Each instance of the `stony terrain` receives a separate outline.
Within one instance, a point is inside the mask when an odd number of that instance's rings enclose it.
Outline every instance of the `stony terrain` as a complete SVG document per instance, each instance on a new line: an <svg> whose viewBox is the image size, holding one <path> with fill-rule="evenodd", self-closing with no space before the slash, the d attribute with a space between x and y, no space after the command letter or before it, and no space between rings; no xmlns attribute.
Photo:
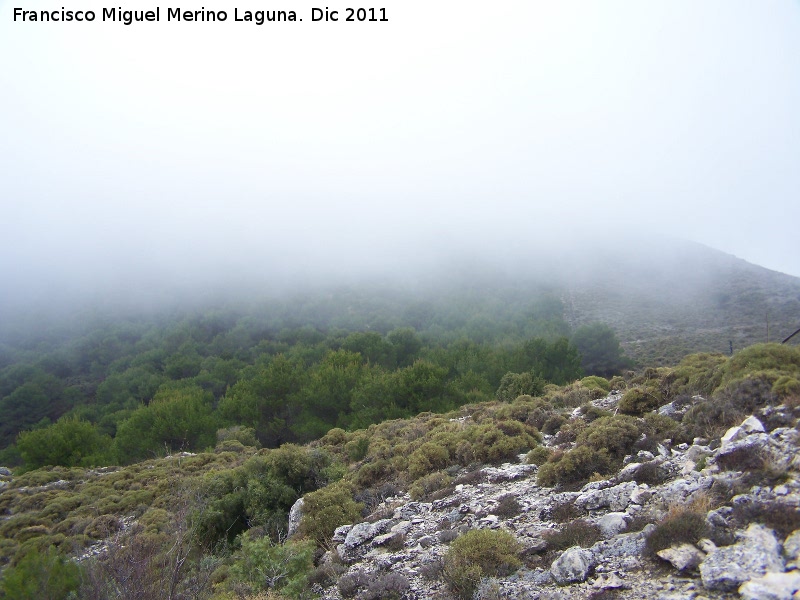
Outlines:
<svg viewBox="0 0 800 600"><path fill-rule="evenodd" d="M323 560L338 576L316 587L324 599L396 597L410 598L453 598L442 575L442 560L455 537L474 529L499 529L509 531L521 545L523 566L510 575L484 579L475 593L475 598L588 598L705 599L742 598L763 600L800 599L800 532L796 514L800 503L800 431L783 426L765 430L768 415L763 411L731 429L719 440L701 440L672 447L667 439L652 452L642 451L625 458L625 466L612 478L591 482L573 491L536 485L537 466L520 461L461 473L453 485L414 502L406 493L387 498L366 521L338 527ZM646 542L667 528L659 524L684 519L683 511L701 515L702 538L691 544L677 540L656 552ZM564 548L565 542L553 534L567 530L576 534L576 543ZM612 394L594 403L612 409L619 396ZM302 511L302 501L293 510L292 521L296 524ZM662 415L674 409L668 405L661 408Z"/></svg>

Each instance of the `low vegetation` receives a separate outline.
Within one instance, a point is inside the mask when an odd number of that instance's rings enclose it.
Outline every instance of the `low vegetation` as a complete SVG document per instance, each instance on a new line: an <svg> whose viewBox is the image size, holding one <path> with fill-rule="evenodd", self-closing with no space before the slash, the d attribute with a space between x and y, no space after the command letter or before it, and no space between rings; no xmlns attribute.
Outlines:
<svg viewBox="0 0 800 600"><path fill-rule="evenodd" d="M511 534L502 530L471 530L453 541L445 557L443 571L445 580L457 598L470 599L482 578L509 574L520 566L521 562L517 555L520 550L519 544Z"/></svg>
<svg viewBox="0 0 800 600"><path fill-rule="evenodd" d="M183 595L196 592L216 600L247 598L304 598L312 581L336 582L344 597L401 598L410 582L395 574L359 579L356 575L341 576L340 564L315 565L337 526L384 517L375 507L400 492L409 492L414 499L434 500L460 486L486 482L485 465L515 461L525 453L528 462L538 465L538 484L571 488L618 471L625 456L650 449L667 436L677 443L699 437L709 439L756 410L784 403L782 412L796 410L791 379L800 377L800 350L761 345L741 352L736 361L708 355L688 357L673 369L648 369L609 380L595 375L561 385L549 384L505 402L495 399L467 403L441 413L423 412L413 417L389 419L360 428L334 427L308 444L287 443L264 448L257 428L244 423L230 424L210 432L205 452L176 452L125 466L87 467L85 457L102 455L118 442L109 435L71 442L76 434L89 432L85 422L73 415L20 436L17 449L27 464L8 479L0 494L0 564L4 597L101 598L103 591L135 580L142 599L158 598L167 584ZM478 530L460 534L454 526L438 533L450 545L443 565L429 567L431 577L442 577L457 597L472 597L482 579L506 575L520 565L517 542L502 530ZM647 538L648 552L709 535L702 506L672 507ZM546 508L539 517L559 523L547 541L550 550L595 543L600 534L571 503ZM154 400L153 411L166 401L184 406L171 423L160 412L149 413L164 431L179 431L184 419L204 419L203 388L178 386L170 398ZM739 506L733 513L734 522L761 522L782 534L800 526L796 506ZM762 476L752 485L779 482L782 472L765 457L733 453L720 461L720 468ZM608 389L622 390L624 398L637 398L628 414L609 412L587 403ZM521 512L520 498L505 495L487 509L506 519ZM287 539L288 511L300 496L306 502L298 535ZM655 396L681 410L672 417L654 414L639 406ZM632 477L656 486L666 475L647 462ZM69 466L32 466L48 462L47 451L66 453L69 446ZM64 445L37 450L34 442L44 431ZM77 564L66 558L109 545L110 550ZM541 446L542 430L550 437L550 447Z"/></svg>

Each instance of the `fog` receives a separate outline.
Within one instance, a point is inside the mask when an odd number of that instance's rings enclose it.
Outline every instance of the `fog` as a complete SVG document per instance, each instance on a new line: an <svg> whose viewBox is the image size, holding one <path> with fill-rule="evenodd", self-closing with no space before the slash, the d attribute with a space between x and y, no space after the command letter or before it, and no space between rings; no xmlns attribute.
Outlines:
<svg viewBox="0 0 800 600"><path fill-rule="evenodd" d="M609 245L634 254L658 236L701 243L774 270L800 276L797 230L800 219L800 2L787 0L542 1L510 0L502 3L385 1L388 23L311 22L311 4L292 0L273 9L295 10L303 22L234 23L233 10L264 9L255 3L207 2L204 8L229 12L226 23L165 22L166 3L122 8L163 10L159 23L15 23L13 2L0 0L0 306L51 306L98 300L155 302L172 295L215 295L375 277L398 278L472 262L554 270L564 252L577 259ZM75 3L38 1L35 9L97 10L112 5L91 0Z"/></svg>

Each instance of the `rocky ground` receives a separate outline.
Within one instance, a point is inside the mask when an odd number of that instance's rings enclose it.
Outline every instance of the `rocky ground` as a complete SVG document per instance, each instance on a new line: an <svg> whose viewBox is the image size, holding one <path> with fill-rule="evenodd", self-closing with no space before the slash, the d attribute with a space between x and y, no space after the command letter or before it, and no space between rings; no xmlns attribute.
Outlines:
<svg viewBox="0 0 800 600"><path fill-rule="evenodd" d="M523 566L512 574L483 580L475 593L476 598L580 599L633 598L665 600L743 598L755 600L800 599L800 530L796 530L800 493L800 431L782 426L767 432L762 413L729 430L720 440L698 440L672 448L668 441L626 458L624 467L612 478L588 483L574 492L536 485L536 465L525 464L524 455L517 463L462 472L453 485L417 502L405 494L387 498L366 521L337 528L324 560L338 576L316 586L324 599L400 597L413 599L453 597L442 574L442 561L455 537L473 529L502 529L511 533L521 545ZM667 535L659 525L670 519L681 522L681 510L701 515L699 525L705 536L691 544L677 540L656 551L646 542L653 535ZM611 409L618 397L613 394L595 403ZM302 507L298 506L293 515L295 523ZM574 534L573 545L564 532Z"/></svg>

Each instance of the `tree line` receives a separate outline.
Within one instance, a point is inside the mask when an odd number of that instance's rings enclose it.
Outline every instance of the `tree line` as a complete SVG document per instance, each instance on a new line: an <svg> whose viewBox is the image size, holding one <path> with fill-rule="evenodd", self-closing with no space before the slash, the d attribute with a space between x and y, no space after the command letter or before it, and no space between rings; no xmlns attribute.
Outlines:
<svg viewBox="0 0 800 600"><path fill-rule="evenodd" d="M220 431L241 426L251 430L259 443L269 447L319 438L332 427L351 429L427 411L444 412L464 404L541 390L546 383L565 384L585 374L609 374L627 365L613 331L602 325L585 326L572 332L562 318L561 301L546 294L523 301L454 297L412 302L350 293L263 306L256 310L212 309L186 314L96 320L81 331L60 336L21 337L3 346L0 356L0 462L29 468L56 463L65 466L127 463L175 451L203 449L215 445Z"/></svg>

